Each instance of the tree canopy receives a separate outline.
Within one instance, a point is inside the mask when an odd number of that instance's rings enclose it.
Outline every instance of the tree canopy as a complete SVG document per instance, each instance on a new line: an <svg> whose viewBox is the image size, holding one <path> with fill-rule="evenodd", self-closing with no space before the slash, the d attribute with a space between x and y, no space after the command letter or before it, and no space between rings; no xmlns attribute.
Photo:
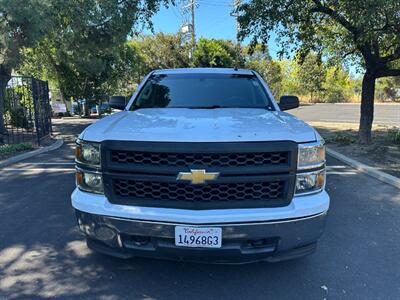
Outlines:
<svg viewBox="0 0 400 300"><path fill-rule="evenodd" d="M41 58L51 66L48 70L55 76L61 90L65 93L74 93L73 87L80 86L82 96L92 98L101 95L105 80L111 77L112 70L116 69L113 52L125 42L128 35L133 33L139 24L150 24L150 18L158 10L160 5L169 4L167 0L130 1L108 0L87 0L83 1L45 0L0 0L0 75L3 79L0 88L0 134L5 131L3 116L4 89L13 68L17 67L20 62L22 49L29 47L42 51Z"/></svg>
<svg viewBox="0 0 400 300"><path fill-rule="evenodd" d="M361 142L370 142L373 117L373 109L375 86L375 79L383 77L400 75L399 61L400 57L400 2L396 0L357 0L353 1L341 0L329 0L325 1L315 0L253 0L242 4L238 9L241 32L240 37L252 36L254 44L261 40L266 44L272 31L277 31L283 54L295 49L299 56L304 58L311 50L332 59L340 60L347 59L357 64L365 70L362 86L361 113L359 133Z"/></svg>
<svg viewBox="0 0 400 300"><path fill-rule="evenodd" d="M235 47L233 43L227 40L213 39L200 38L196 46L195 50L193 54L194 65L201 67L233 67L235 59Z"/></svg>
<svg viewBox="0 0 400 300"><path fill-rule="evenodd" d="M245 67L256 71L267 81L274 96L278 99L282 94L282 71L280 66L277 62L272 60L268 48L264 45L258 44L253 49L249 49L249 47L245 47L242 51L244 53Z"/></svg>
<svg viewBox="0 0 400 300"><path fill-rule="evenodd" d="M172 34L158 33L154 35L149 35L130 41L131 45L136 48L138 52L139 52L143 62L142 73L146 74L152 70L156 69L171 68L178 68L189 67L190 63L189 57L190 45L184 42L182 34Z"/></svg>
<svg viewBox="0 0 400 300"><path fill-rule="evenodd" d="M309 53L303 60L300 66L299 71L302 75L298 77L299 79L299 83L303 90L303 93L311 95L311 102L313 102L315 97L319 98L318 97L323 91L323 84L325 80L326 76L326 69L322 61L320 56L316 55L313 53Z"/></svg>

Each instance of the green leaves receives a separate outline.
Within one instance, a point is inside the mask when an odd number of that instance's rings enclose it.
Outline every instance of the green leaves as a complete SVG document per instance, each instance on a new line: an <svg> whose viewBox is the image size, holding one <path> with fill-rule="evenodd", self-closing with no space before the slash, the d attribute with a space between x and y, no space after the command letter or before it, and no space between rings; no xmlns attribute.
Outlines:
<svg viewBox="0 0 400 300"><path fill-rule="evenodd" d="M170 2L161 0L139 1L99 0L28 0L24 1L16 0L0 0L0 9L5 9L6 5L11 5L16 19L25 21L27 26L17 25L13 30L26 27L26 36L32 35L32 41L15 45L16 53L22 52L24 56L24 64L19 68L20 72L32 74L42 78L50 79L51 83L60 89L65 99L72 97L76 99L84 98L90 101L98 101L105 100L108 95L120 90L122 86L127 89L127 77L131 81L134 66L140 64L141 58L137 53L137 49L126 44L127 37L141 26L147 26L150 22L151 17L161 6ZM15 61L11 64L11 68L15 67L21 58L14 55ZM40 32L40 36L33 33ZM23 6L28 7L21 11ZM6 30L3 34L7 36Z"/></svg>
<svg viewBox="0 0 400 300"><path fill-rule="evenodd" d="M158 33L153 36L146 36L130 42L137 50L143 62L141 72L145 74L155 69L188 67L190 65L189 58L190 45L184 42L182 34L170 34Z"/></svg>
<svg viewBox="0 0 400 300"><path fill-rule="evenodd" d="M235 58L235 48L234 44L226 40L208 39L200 38L196 46L195 50L193 54L194 60L194 64L199 67L233 67Z"/></svg>
<svg viewBox="0 0 400 300"><path fill-rule="evenodd" d="M241 37L252 36L254 40L268 41L271 30L276 31L282 46L289 42L297 44L297 50L306 55L309 51L322 52L327 57L335 57L351 59L356 59L356 55L362 56L365 60L365 67L380 67L372 65L374 61L384 61L384 57L392 61L400 59L400 5L399 0L357 0L353 1L341 0L330 0L326 1L312 0L305 1L299 0L277 0L271 1L253 0L239 7L241 30ZM283 47L284 52L289 50Z"/></svg>

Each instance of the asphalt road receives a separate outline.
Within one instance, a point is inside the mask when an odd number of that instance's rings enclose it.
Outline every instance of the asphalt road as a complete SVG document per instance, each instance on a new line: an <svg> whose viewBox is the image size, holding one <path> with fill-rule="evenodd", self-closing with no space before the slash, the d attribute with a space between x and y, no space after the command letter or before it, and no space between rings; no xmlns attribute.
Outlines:
<svg viewBox="0 0 400 300"><path fill-rule="evenodd" d="M360 104L314 104L316 105L302 106L288 112L306 121L332 122L355 123L359 123L360 113ZM374 110L374 124L393 126L400 126L400 104L389 105L385 104L376 104Z"/></svg>
<svg viewBox="0 0 400 300"><path fill-rule="evenodd" d="M327 188L331 198L331 207L325 234L321 238L317 252L306 258L274 264L262 263L243 265L210 265L143 259L122 260L93 253L87 249L83 237L78 231L69 197L74 187L73 164L73 136L82 130L85 125L76 121L66 127L67 144L60 149L11 166L0 171L0 299L94 299L107 300L130 299L400 299L400 192L394 188L344 166L334 159L328 158L329 167Z"/></svg>

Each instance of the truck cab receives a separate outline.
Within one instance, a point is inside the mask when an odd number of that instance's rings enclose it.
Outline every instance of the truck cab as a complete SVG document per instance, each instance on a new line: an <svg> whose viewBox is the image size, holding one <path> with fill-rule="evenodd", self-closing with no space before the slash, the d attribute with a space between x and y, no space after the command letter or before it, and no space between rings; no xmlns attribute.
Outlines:
<svg viewBox="0 0 400 300"><path fill-rule="evenodd" d="M138 87L127 104L124 97L111 97L110 106L121 111L97 121L82 132L76 143L76 187L71 197L80 230L85 234L89 248L107 254L123 258L146 257L222 263L264 261L274 262L303 256L314 252L319 238L323 232L329 205L329 197L325 190L325 152L324 141L314 129L302 121L283 111L299 106L297 97L284 95L278 105L266 83L257 72L244 69L193 68L152 71Z"/></svg>

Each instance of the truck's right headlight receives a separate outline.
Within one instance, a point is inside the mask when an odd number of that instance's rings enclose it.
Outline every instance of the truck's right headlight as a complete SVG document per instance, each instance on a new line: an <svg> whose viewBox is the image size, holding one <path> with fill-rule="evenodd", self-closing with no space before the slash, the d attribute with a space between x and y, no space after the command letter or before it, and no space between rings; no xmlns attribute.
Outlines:
<svg viewBox="0 0 400 300"><path fill-rule="evenodd" d="M298 146L298 164L297 169L300 170L311 169L318 168L324 166L325 162L325 151L324 140L316 143L300 144Z"/></svg>
<svg viewBox="0 0 400 300"><path fill-rule="evenodd" d="M103 185L102 176L100 173L92 172L87 172L80 169L76 169L76 184L79 188L80 189L87 192L103 194L104 192Z"/></svg>
<svg viewBox="0 0 400 300"><path fill-rule="evenodd" d="M304 173L300 173L296 175L296 183L295 194L298 195L312 193L321 191L324 187L325 183L325 169L321 169L321 170L310 172Z"/></svg>
<svg viewBox="0 0 400 300"><path fill-rule="evenodd" d="M76 161L83 164L88 165L95 167L100 167L100 144L98 143L91 142L85 141L78 139L76 142L76 149L75 151Z"/></svg>

